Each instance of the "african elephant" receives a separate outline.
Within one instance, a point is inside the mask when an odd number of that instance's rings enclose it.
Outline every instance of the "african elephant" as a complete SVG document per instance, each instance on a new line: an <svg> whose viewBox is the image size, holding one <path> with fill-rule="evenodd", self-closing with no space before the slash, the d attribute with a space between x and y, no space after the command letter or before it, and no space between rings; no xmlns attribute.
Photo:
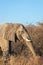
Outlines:
<svg viewBox="0 0 43 65"><path fill-rule="evenodd" d="M22 24L11 24L11 23L7 23L7 24L2 25L2 27L0 28L0 39L2 37L2 39L4 39L3 41L5 40L7 40L5 41L6 42L6 44L4 43L3 44L6 46L7 49L7 52L6 49L5 50L6 53L8 53L8 50L9 50L9 41L13 41L15 43L17 38L17 39L22 42L22 39L26 42L26 44L28 47L30 49L33 55L33 56L36 56L36 54L35 52L34 49L31 43L31 39L26 29L25 28ZM18 37L16 38L16 37ZM0 45L0 46L2 46ZM6 41L7 41L7 42ZM5 48L5 47L4 47ZM4 51L4 50L3 51Z"/></svg>

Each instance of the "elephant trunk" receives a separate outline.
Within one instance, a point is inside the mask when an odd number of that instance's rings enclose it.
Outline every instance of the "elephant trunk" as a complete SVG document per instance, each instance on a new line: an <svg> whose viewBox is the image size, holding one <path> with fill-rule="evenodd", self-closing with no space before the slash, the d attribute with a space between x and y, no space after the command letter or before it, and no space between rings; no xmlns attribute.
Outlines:
<svg viewBox="0 0 43 65"><path fill-rule="evenodd" d="M26 41L26 44L32 53L35 58L36 56L36 54L34 49L30 41Z"/></svg>
<svg viewBox="0 0 43 65"><path fill-rule="evenodd" d="M31 41L28 36L26 38L26 34L25 36L22 36L22 37L26 43L27 47L29 48L32 53L35 58L36 56L36 54L34 49L31 43Z"/></svg>

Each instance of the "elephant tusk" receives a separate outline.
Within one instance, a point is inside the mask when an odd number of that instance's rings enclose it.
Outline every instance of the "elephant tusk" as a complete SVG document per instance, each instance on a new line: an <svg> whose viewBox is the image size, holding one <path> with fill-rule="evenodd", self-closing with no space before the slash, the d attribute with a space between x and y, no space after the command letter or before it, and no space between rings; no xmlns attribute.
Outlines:
<svg viewBox="0 0 43 65"><path fill-rule="evenodd" d="M27 42L30 42L31 40L26 39Z"/></svg>
<svg viewBox="0 0 43 65"><path fill-rule="evenodd" d="M32 40L27 39L27 38L22 36L25 41L30 42Z"/></svg>

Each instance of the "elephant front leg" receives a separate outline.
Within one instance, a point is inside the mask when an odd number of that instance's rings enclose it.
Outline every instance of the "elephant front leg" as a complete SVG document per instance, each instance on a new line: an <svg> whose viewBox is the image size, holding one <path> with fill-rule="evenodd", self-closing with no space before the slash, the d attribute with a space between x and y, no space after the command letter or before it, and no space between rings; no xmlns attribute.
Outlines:
<svg viewBox="0 0 43 65"><path fill-rule="evenodd" d="M8 51L3 51L3 57L5 61L6 61L9 55Z"/></svg>
<svg viewBox="0 0 43 65"><path fill-rule="evenodd" d="M4 61L5 60L7 60L9 55L9 42L8 41L4 39L3 42L3 48L2 46L3 50L2 48L3 54Z"/></svg>

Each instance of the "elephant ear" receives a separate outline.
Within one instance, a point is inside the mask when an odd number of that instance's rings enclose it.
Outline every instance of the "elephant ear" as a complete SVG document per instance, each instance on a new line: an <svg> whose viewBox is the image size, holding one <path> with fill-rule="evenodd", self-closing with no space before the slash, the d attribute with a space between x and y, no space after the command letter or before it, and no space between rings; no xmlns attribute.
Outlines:
<svg viewBox="0 0 43 65"><path fill-rule="evenodd" d="M15 43L15 33L13 29L13 28L10 29L5 31L4 36L5 39L10 41L14 41Z"/></svg>

